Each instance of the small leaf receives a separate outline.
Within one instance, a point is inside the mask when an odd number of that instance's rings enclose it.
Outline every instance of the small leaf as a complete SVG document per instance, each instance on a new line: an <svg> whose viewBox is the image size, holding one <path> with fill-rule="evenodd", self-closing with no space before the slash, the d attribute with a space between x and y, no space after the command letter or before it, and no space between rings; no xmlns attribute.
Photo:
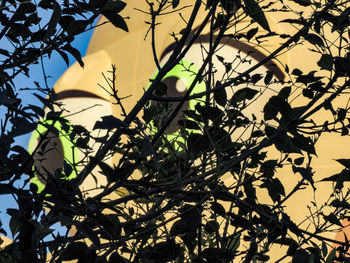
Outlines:
<svg viewBox="0 0 350 263"><path fill-rule="evenodd" d="M212 202L211 209L212 211L217 214L223 217L227 216L226 215L226 212L224 207L220 204L216 202L214 202L213 204Z"/></svg>
<svg viewBox="0 0 350 263"><path fill-rule="evenodd" d="M56 31L56 27L60 19L61 15L61 9L59 4L55 1L54 3L54 7L53 12L51 16L50 20L48 24L48 27L46 31L45 38L46 40L53 35Z"/></svg>
<svg viewBox="0 0 350 263"><path fill-rule="evenodd" d="M111 130L117 128L126 127L126 125L124 122L117 118L112 115L107 115L109 116L104 116L102 117L102 121L97 121L94 126L93 129L93 130L98 129L106 129Z"/></svg>
<svg viewBox="0 0 350 263"><path fill-rule="evenodd" d="M343 227L341 223L340 222L340 221L334 213L330 213L329 215L323 215L324 219L329 222L333 224L337 225L341 227Z"/></svg>
<svg viewBox="0 0 350 263"><path fill-rule="evenodd" d="M119 253L118 252L114 252L110 257L108 261L108 263L128 263L129 261L123 257L119 255Z"/></svg>
<svg viewBox="0 0 350 263"><path fill-rule="evenodd" d="M336 199L332 201L330 205L334 207L348 209L350 209L350 204L344 200L342 200Z"/></svg>
<svg viewBox="0 0 350 263"><path fill-rule="evenodd" d="M312 4L310 0L291 0L294 2L302 6L308 6Z"/></svg>
<svg viewBox="0 0 350 263"><path fill-rule="evenodd" d="M177 221L175 221L170 230L170 236L176 236L186 233L187 229L187 227L186 223L182 220L181 219Z"/></svg>
<svg viewBox="0 0 350 263"><path fill-rule="evenodd" d="M309 262L308 260L310 255L309 254L306 250L300 249L298 249L294 254L292 259L292 263L304 263Z"/></svg>
<svg viewBox="0 0 350 263"><path fill-rule="evenodd" d="M126 6L126 3L122 2L124 1L116 0L117 1L112 0L108 0L104 6L100 9L101 13L103 11L110 11L118 13L122 11Z"/></svg>
<svg viewBox="0 0 350 263"><path fill-rule="evenodd" d="M244 88L235 92L231 100L233 102L238 102L248 99L246 100L250 100L253 99L258 92L259 91L249 88Z"/></svg>
<svg viewBox="0 0 350 263"><path fill-rule="evenodd" d="M295 158L294 163L296 165L301 165L304 161L304 157L301 157L296 159Z"/></svg>
<svg viewBox="0 0 350 263"><path fill-rule="evenodd" d="M293 70L291 74L297 76L303 75L301 74L303 73L300 69L297 68L293 69Z"/></svg>
<svg viewBox="0 0 350 263"><path fill-rule="evenodd" d="M224 107L226 105L227 99L227 94L225 89L223 88L221 88L214 91L214 99L219 105Z"/></svg>
<svg viewBox="0 0 350 263"><path fill-rule="evenodd" d="M81 67L84 67L84 62L82 60L80 52L76 49L71 46L70 44L67 44L61 48L69 52L78 62Z"/></svg>
<svg viewBox="0 0 350 263"><path fill-rule="evenodd" d="M247 33L247 37L246 35L248 41L253 37L255 36L258 31L258 27L250 29Z"/></svg>
<svg viewBox="0 0 350 263"><path fill-rule="evenodd" d="M68 34L72 35L76 35L81 33L85 31L86 28L89 23L88 21L82 20L77 20L73 21L68 25L67 29L66 29Z"/></svg>
<svg viewBox="0 0 350 263"><path fill-rule="evenodd" d="M224 20L224 15L222 14L218 14L213 26L213 30L217 29L218 28L223 24Z"/></svg>
<svg viewBox="0 0 350 263"><path fill-rule="evenodd" d="M71 260L78 259L80 255L84 254L88 248L87 245L83 242L75 242L68 244L68 245L63 251L60 258L62 259L60 260Z"/></svg>
<svg viewBox="0 0 350 263"><path fill-rule="evenodd" d="M329 254L325 262L326 263L333 263L336 255L336 249L332 249L332 250Z"/></svg>
<svg viewBox="0 0 350 263"><path fill-rule="evenodd" d="M128 27L123 17L116 13L111 11L102 11L101 14L107 18L115 27L120 28L125 31L128 32Z"/></svg>
<svg viewBox="0 0 350 263"><path fill-rule="evenodd" d="M322 243L322 253L323 257L326 257L328 253L327 245L323 240Z"/></svg>
<svg viewBox="0 0 350 263"><path fill-rule="evenodd" d="M208 221L204 228L206 232L207 231L210 234L217 232L219 228L219 223L217 221L211 220L209 221Z"/></svg>
<svg viewBox="0 0 350 263"><path fill-rule="evenodd" d="M291 87L289 86L282 88L282 90L278 93L278 97L283 98L281 99L287 100L290 95L291 91Z"/></svg>
<svg viewBox="0 0 350 263"><path fill-rule="evenodd" d="M269 85L272 79L273 75L273 71L267 71L267 73L264 79L264 81L265 85Z"/></svg>
<svg viewBox="0 0 350 263"><path fill-rule="evenodd" d="M315 34L311 33L310 33L306 35L305 38L308 42L314 45L317 45L321 47L324 47L324 43L322 39L322 38Z"/></svg>
<svg viewBox="0 0 350 263"><path fill-rule="evenodd" d="M254 0L244 0L245 5L247 14L256 22L267 31L271 31L267 20L264 13L257 2Z"/></svg>
<svg viewBox="0 0 350 263"><path fill-rule="evenodd" d="M108 181L115 181L113 180L114 178L116 173L115 173L114 169L104 162L99 162L98 165L101 169L104 176L105 175L108 179Z"/></svg>
<svg viewBox="0 0 350 263"><path fill-rule="evenodd" d="M333 67L333 60L331 55L327 54L323 54L320 59L317 63L318 67L319 65L321 69L325 69L326 70L331 71Z"/></svg>
<svg viewBox="0 0 350 263"><path fill-rule="evenodd" d="M181 0L173 0L172 2L172 6L174 9L179 5L180 1Z"/></svg>
<svg viewBox="0 0 350 263"><path fill-rule="evenodd" d="M336 159L336 161L345 167L350 170L350 159Z"/></svg>

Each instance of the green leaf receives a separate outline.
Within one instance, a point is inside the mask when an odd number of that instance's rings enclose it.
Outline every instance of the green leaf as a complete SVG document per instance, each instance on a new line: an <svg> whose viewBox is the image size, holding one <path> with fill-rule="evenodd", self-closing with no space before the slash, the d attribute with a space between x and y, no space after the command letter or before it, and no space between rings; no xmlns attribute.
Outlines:
<svg viewBox="0 0 350 263"><path fill-rule="evenodd" d="M107 18L115 27L120 28L125 31L128 32L128 27L123 17L116 13L117 12L109 11L102 11L101 14Z"/></svg>
<svg viewBox="0 0 350 263"><path fill-rule="evenodd" d="M294 173L300 173L300 174L303 178L304 179L308 181L315 190L314 186L313 173L311 167L303 168L305 167L297 167L293 165L292 164L292 169Z"/></svg>
<svg viewBox="0 0 350 263"><path fill-rule="evenodd" d="M245 5L247 14L248 15L263 28L268 31L271 31L267 20L264 13L257 2L254 0L244 0Z"/></svg>
<svg viewBox="0 0 350 263"><path fill-rule="evenodd" d="M343 169L340 173L332 175L332 176L323 179L320 181L331 181L336 182L336 184L335 188L338 189L342 189L344 185L343 186L343 182L350 181L350 171L347 169Z"/></svg>
<svg viewBox="0 0 350 263"><path fill-rule="evenodd" d="M323 240L322 243L322 256L325 257L326 257L328 253L327 245Z"/></svg>
<svg viewBox="0 0 350 263"><path fill-rule="evenodd" d="M209 119L214 122L216 123L221 122L222 118L224 115L223 111L221 110L217 107L206 106L202 106L199 104L198 103L195 107L199 114L205 119Z"/></svg>
<svg viewBox="0 0 350 263"><path fill-rule="evenodd" d="M336 249L332 249L332 250L329 254L325 262L326 263L333 263L336 256Z"/></svg>

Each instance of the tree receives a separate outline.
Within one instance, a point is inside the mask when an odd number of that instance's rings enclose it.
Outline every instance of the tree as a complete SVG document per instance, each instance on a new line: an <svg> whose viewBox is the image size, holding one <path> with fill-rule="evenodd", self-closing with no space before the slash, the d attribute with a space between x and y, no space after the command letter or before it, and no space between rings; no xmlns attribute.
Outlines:
<svg viewBox="0 0 350 263"><path fill-rule="evenodd" d="M250 0L238 1L227 0L189 1L185 0L137 1L79 1L43 1L39 3L6 1L2 3L0 20L3 26L0 36L8 39L15 48L10 51L1 49L1 103L7 110L1 128L1 194L13 194L19 207L6 209L11 216L10 226L14 239L12 244L1 250L1 260L11 262L57 262L76 259L80 262L199 262L265 261L322 262L347 261L348 240L345 227L335 238L335 233L348 225L349 193L346 184L350 171L350 161L340 149L348 142L349 124L348 111L350 14L347 1L337 0L319 2L300 0L271 2ZM66 109L50 88L38 89L40 99L46 107L46 113L34 105L22 106L13 81L17 74L28 74L28 66L55 51L67 62L67 53L71 53L82 67L85 61L70 44L75 35L94 27L93 22L100 13L106 17L122 36L134 34L127 42L132 47L142 37L142 54L154 60L154 70L150 73L144 61L135 72L145 74L151 81L135 87L131 74L121 77L118 63L102 75L106 82L100 85L112 98L114 114L97 119L92 131L65 118ZM39 167L40 160L45 161L62 136L69 142L72 150L83 152L83 158L62 160L62 166L50 170L44 165ZM34 149L30 153L21 146L13 145L15 137L36 130L40 132ZM124 78L141 93L133 105L118 86L118 78ZM38 16L42 9L51 11L51 19L43 26ZM66 235L54 234L51 227L58 222L67 228ZM321 171L318 164L333 159L338 166ZM95 179L95 192L86 191L84 185L89 178ZM32 183L32 188L18 187L17 180L24 180L26 186L31 182L41 181L43 185ZM108 42L102 47L112 54L119 46L107 47ZM95 26L97 31L108 24ZM148 27L142 31L144 19Z"/></svg>

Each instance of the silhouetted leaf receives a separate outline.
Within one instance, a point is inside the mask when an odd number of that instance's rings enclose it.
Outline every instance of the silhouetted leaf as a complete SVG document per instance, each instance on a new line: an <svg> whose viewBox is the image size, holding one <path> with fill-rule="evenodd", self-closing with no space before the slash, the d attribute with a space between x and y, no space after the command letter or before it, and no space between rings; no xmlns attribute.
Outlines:
<svg viewBox="0 0 350 263"><path fill-rule="evenodd" d="M302 6L308 6L312 4L310 0L291 0L296 3L297 3Z"/></svg>
<svg viewBox="0 0 350 263"><path fill-rule="evenodd" d="M186 223L182 220L181 219L177 221L173 223L173 224L170 230L170 236L176 236L186 233L187 229L187 227Z"/></svg>
<svg viewBox="0 0 350 263"><path fill-rule="evenodd" d="M174 9L179 5L180 1L181 0L173 0L172 2L172 6Z"/></svg>
<svg viewBox="0 0 350 263"><path fill-rule="evenodd" d="M220 25L221 27L224 21L224 15L220 13L219 14L218 13L215 21L213 25L213 30L214 30L220 27Z"/></svg>
<svg viewBox="0 0 350 263"><path fill-rule="evenodd" d="M114 252L109 258L108 263L128 263L129 261L123 257L119 255L119 253L118 252Z"/></svg>
<svg viewBox="0 0 350 263"><path fill-rule="evenodd" d="M325 263L333 263L336 256L336 249L332 249L332 251L331 251L326 259Z"/></svg>
<svg viewBox="0 0 350 263"><path fill-rule="evenodd" d="M224 88L220 88L222 89L219 89L215 91L214 92L214 99L219 105L224 107L226 105L227 99L227 94L225 89Z"/></svg>
<svg viewBox="0 0 350 263"><path fill-rule="evenodd" d="M345 167L350 170L350 159L336 159L336 161Z"/></svg>
<svg viewBox="0 0 350 263"><path fill-rule="evenodd" d="M303 73L300 69L297 68L293 69L293 70L291 74L297 76L303 75L301 74Z"/></svg>
<svg viewBox="0 0 350 263"><path fill-rule="evenodd" d="M250 29L247 33L247 39L249 40L253 37L255 36L258 31L258 27Z"/></svg>
<svg viewBox="0 0 350 263"><path fill-rule="evenodd" d="M214 201L211 205L211 210L215 213L223 217L227 216L226 215L226 212L224 207L219 203L215 202Z"/></svg>
<svg viewBox="0 0 350 263"><path fill-rule="evenodd" d="M55 1L54 2L54 7L53 12L51 16L50 20L48 24L48 27L46 31L45 38L46 39L50 38L56 31L56 27L60 19L61 15L61 9L59 4Z"/></svg>
<svg viewBox="0 0 350 263"><path fill-rule="evenodd" d="M271 31L267 20L264 13L257 2L254 0L242 0L244 1L247 13L251 18L267 31Z"/></svg>
<svg viewBox="0 0 350 263"><path fill-rule="evenodd" d="M319 47L324 47L324 43L322 39L322 38L315 34L311 33L310 33L308 34L304 37L309 43L310 43L314 45L321 46Z"/></svg>
<svg viewBox="0 0 350 263"><path fill-rule="evenodd" d="M116 13L117 12L109 11L103 11L101 12L115 27L120 28L125 31L128 32L128 27L123 17Z"/></svg>
<svg viewBox="0 0 350 263"><path fill-rule="evenodd" d="M68 34L75 35L79 34L85 31L86 27L88 26L89 22L84 20L75 20L71 22L66 29L68 33Z"/></svg>
<svg viewBox="0 0 350 263"><path fill-rule="evenodd" d="M324 215L323 213L323 216L326 221L339 226L342 227L343 227L336 215L333 213L328 214L330 215Z"/></svg>
<svg viewBox="0 0 350 263"><path fill-rule="evenodd" d="M292 263L308 263L309 261L309 254L306 250L300 249L299 249L293 254Z"/></svg>
<svg viewBox="0 0 350 263"><path fill-rule="evenodd" d="M61 48L69 52L78 62L81 67L84 67L84 63L81 57L81 56L80 52L69 44L67 44Z"/></svg>
<svg viewBox="0 0 350 263"><path fill-rule="evenodd" d="M116 0L117 1L111 0L107 0L107 1L100 10L101 12L108 11L114 12L117 13L121 12L126 6L126 3L122 2L124 1Z"/></svg>
<svg viewBox="0 0 350 263"><path fill-rule="evenodd" d="M267 71L266 75L265 76L264 81L265 85L271 84L269 83L271 82L273 75L273 71Z"/></svg>
<svg viewBox="0 0 350 263"><path fill-rule="evenodd" d="M249 88L242 88L244 89L239 89L239 90L235 92L231 100L231 104L233 102L237 102L245 100L249 100L253 99L258 92L259 91Z"/></svg>
<svg viewBox="0 0 350 263"><path fill-rule="evenodd" d="M112 115L110 115L101 117L102 119L102 121L97 121L94 126L93 129L105 129L109 130L116 129L123 127L126 127L126 125L124 122L117 118Z"/></svg>
<svg viewBox="0 0 350 263"><path fill-rule="evenodd" d="M320 59L317 63L318 67L319 65L321 69L325 69L326 70L331 71L333 67L333 60L331 55L327 54L323 54Z"/></svg>
<svg viewBox="0 0 350 263"><path fill-rule="evenodd" d="M86 244L83 242L76 242L68 244L68 245L63 251L60 258L62 259L60 260L71 260L78 259L80 256L81 255L85 253L88 248Z"/></svg>

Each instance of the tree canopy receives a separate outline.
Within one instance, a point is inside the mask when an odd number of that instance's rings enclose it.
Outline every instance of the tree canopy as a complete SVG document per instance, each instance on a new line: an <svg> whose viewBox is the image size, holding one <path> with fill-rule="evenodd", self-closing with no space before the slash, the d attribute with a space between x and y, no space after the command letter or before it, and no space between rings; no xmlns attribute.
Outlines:
<svg viewBox="0 0 350 263"><path fill-rule="evenodd" d="M0 10L0 39L11 44L11 49L0 48L0 105L7 111L1 118L0 155L0 195L13 195L19 207L7 207L12 242L0 250L0 262L59 262L73 260L80 262L266 262L348 262L348 237L350 160L348 154L350 120L349 116L350 38L350 8L347 0L318 1L308 0L279 1L233 0L185 0L131 1L109 0L22 1L2 0ZM65 81L58 82L55 87L35 85L34 93L43 105L27 105L20 98L21 89L16 86L16 77L22 74L31 79L29 67L49 57L57 52L69 66L69 53L78 61L67 72ZM111 111L96 118L84 114L94 124L89 127L70 118L88 110L84 107L72 113L70 105L91 97L111 104ZM83 57L71 43L81 32L95 30L87 55ZM15 144L16 137L33 132L31 149ZM99 75L103 82L88 79L82 87L72 80L82 78L79 72L88 72L83 77ZM66 230L64 234L55 232L54 227L59 222ZM98 61L108 61L102 65L110 69L99 73ZM91 91L90 84L100 91ZM2 234L9 236L1 227Z"/></svg>

